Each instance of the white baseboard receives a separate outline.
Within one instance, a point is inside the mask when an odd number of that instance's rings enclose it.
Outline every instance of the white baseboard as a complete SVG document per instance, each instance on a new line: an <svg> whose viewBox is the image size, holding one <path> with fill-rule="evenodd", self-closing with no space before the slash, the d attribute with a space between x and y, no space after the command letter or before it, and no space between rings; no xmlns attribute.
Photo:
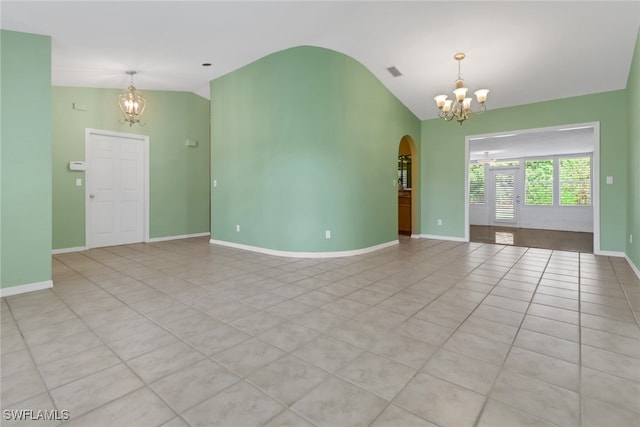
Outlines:
<svg viewBox="0 0 640 427"><path fill-rule="evenodd" d="M60 254L75 252L80 252L89 249L85 246L81 247L73 247L67 248L53 249L52 252L53 255Z"/></svg>
<svg viewBox="0 0 640 427"><path fill-rule="evenodd" d="M27 284L8 287L0 288L0 297L6 297L19 294L52 288L53 286L53 280L48 280L46 281L38 282Z"/></svg>
<svg viewBox="0 0 640 427"><path fill-rule="evenodd" d="M418 237L439 240L449 241L460 242L469 242L463 237L456 237L440 235L422 234Z"/></svg>
<svg viewBox="0 0 640 427"><path fill-rule="evenodd" d="M624 255L624 256L630 266L638 278L640 279L640 270L633 262L627 254Z"/></svg>
<svg viewBox="0 0 640 427"><path fill-rule="evenodd" d="M411 234L410 238L411 237L413 239L417 239L422 238L422 235L418 234Z"/></svg>
<svg viewBox="0 0 640 427"><path fill-rule="evenodd" d="M191 238L198 237L203 237L208 236L211 234L208 232L202 232L204 233L199 233L183 235L166 236L164 237L150 238L145 242L148 243L153 243L158 242L175 240Z"/></svg>
<svg viewBox="0 0 640 427"><path fill-rule="evenodd" d="M205 237L211 234L208 232L202 232L204 233L199 233L184 235L178 235L153 238L148 239L145 243L152 243L166 241L198 237ZM76 247L55 249L51 251L53 255L67 253L84 251L90 249L84 245L83 247Z"/></svg>
<svg viewBox="0 0 640 427"><path fill-rule="evenodd" d="M620 251L609 251L597 250L599 251L594 250L594 255L604 256L615 257L625 257L626 255L624 252Z"/></svg>
<svg viewBox="0 0 640 427"><path fill-rule="evenodd" d="M329 258L346 257L364 254L393 246L399 244L399 240L395 240L381 244L365 248L347 251L325 252L293 252L276 250L248 245L224 241L214 239L210 239L210 243L213 244L265 254L284 257L297 258Z"/></svg>

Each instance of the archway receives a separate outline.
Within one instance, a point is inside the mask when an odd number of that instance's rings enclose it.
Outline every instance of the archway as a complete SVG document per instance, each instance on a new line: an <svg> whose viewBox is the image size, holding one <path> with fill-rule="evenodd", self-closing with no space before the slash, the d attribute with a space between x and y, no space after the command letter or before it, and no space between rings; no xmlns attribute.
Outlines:
<svg viewBox="0 0 640 427"><path fill-rule="evenodd" d="M411 236L415 234L418 229L419 211L419 194L418 190L419 178L418 155L415 142L408 134L401 138L398 148L398 218L398 234Z"/></svg>

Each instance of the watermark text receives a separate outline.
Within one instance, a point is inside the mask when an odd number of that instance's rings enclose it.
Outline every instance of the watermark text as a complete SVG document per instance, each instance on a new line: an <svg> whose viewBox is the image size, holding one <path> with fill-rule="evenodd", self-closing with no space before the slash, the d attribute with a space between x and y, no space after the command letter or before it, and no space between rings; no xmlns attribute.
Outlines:
<svg viewBox="0 0 640 427"><path fill-rule="evenodd" d="M70 419L70 415L68 410L43 410L21 409L12 410L6 409L3 412L3 418L7 421L66 421Z"/></svg>

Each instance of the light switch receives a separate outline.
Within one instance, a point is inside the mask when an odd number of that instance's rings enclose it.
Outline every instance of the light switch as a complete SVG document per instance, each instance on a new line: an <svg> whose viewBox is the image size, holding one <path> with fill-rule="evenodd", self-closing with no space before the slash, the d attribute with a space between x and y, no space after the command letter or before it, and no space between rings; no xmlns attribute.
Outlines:
<svg viewBox="0 0 640 427"><path fill-rule="evenodd" d="M613 176L607 176L606 179L606 184L613 184Z"/></svg>
<svg viewBox="0 0 640 427"><path fill-rule="evenodd" d="M81 178L77 178L75 182L75 184L77 187L81 187L82 185L82 180Z"/></svg>

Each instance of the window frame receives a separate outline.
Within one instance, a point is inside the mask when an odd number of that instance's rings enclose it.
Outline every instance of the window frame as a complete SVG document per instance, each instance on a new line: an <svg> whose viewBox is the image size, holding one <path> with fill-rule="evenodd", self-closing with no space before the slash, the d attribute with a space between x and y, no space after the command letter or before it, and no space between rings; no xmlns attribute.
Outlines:
<svg viewBox="0 0 640 427"><path fill-rule="evenodd" d="M478 207L482 206L486 206L487 198L487 188L486 184L487 170L487 165L478 163L469 163L468 175L469 173L468 184L469 189L468 192L468 202L469 206L474 206ZM472 191L471 170L472 166L482 166L482 188L483 192L482 197L482 203L472 203L471 199L473 195Z"/></svg>
<svg viewBox="0 0 640 427"><path fill-rule="evenodd" d="M560 155L556 156L558 180L557 178L558 207L566 208L585 207L593 208L593 189L594 185L593 170L593 153L585 153L579 154ZM589 204L562 204L562 192L561 190L562 182L560 178L560 164L561 160L580 159L585 158L589 159ZM579 182L576 180L565 180L565 182Z"/></svg>
<svg viewBox="0 0 640 427"><path fill-rule="evenodd" d="M528 208L532 208L555 207L557 199L556 185L557 181L557 156L550 156L529 157L523 157L521 165L522 171L522 181L523 189L522 194L524 201L524 205ZM551 185L551 204L532 204L528 203L527 198L528 183L527 176L527 162L539 162L542 161L551 161L552 168L552 175L550 183ZM537 183L543 183L543 181L534 181Z"/></svg>

